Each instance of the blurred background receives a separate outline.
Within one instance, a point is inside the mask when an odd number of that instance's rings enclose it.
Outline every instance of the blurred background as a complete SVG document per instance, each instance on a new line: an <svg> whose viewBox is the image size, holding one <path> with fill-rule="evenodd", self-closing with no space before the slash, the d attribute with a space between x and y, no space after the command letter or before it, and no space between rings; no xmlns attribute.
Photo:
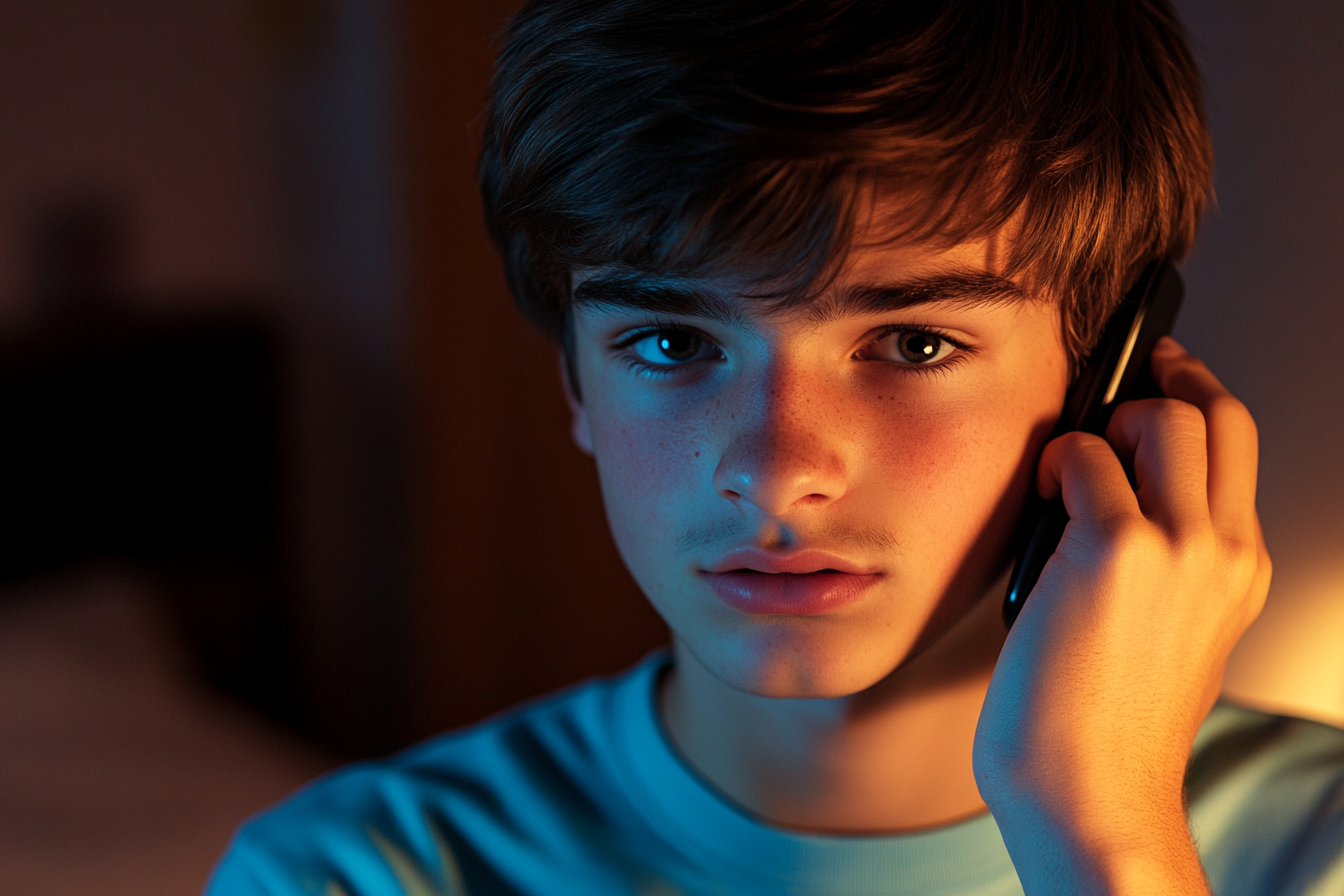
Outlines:
<svg viewBox="0 0 1344 896"><path fill-rule="evenodd" d="M0 6L0 688L0 894L196 892L238 821L339 761L386 752L590 674L617 671L666 638L616 557L603 523L592 465L569 445L553 352L513 311L482 226L472 167L495 35L515 0L5 0ZM1344 244L1344 7L1332 0L1180 0L1204 69L1218 157L1217 202L1186 271L1190 297L1177 332L1255 411L1262 430L1261 514L1277 570L1269 608L1233 659L1227 690L1246 701L1344 724L1344 392L1344 283L1333 271Z"/></svg>

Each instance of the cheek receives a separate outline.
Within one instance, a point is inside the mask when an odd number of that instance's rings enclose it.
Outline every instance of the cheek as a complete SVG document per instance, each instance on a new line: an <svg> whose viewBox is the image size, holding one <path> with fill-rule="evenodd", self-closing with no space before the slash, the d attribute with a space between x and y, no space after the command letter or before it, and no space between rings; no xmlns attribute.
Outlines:
<svg viewBox="0 0 1344 896"><path fill-rule="evenodd" d="M869 491L892 508L886 512L897 515L900 535L907 544L920 543L929 547L926 556L945 556L954 563L987 535L995 544L1007 537L1007 532L986 532L987 527L1010 529L1012 523L998 524L996 519L1014 516L1029 487L1036 457L1054 418L1051 407L997 398L990 400L964 401L933 413L909 408L894 415L885 415L880 429L869 430L869 456L878 460L867 476L878 485Z"/></svg>
<svg viewBox="0 0 1344 896"><path fill-rule="evenodd" d="M706 436L706 427L689 413L639 413L627 408L596 407L591 428L600 481L609 522L620 553L638 577L638 567L658 554L670 554L686 506L698 499L705 484L711 480L713 458Z"/></svg>

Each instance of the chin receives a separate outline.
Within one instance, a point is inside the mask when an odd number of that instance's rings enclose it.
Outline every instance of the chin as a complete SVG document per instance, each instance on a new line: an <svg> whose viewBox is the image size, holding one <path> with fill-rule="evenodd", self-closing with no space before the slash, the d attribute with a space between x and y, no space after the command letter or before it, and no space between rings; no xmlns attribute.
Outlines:
<svg viewBox="0 0 1344 896"><path fill-rule="evenodd" d="M822 699L848 697L868 689L888 676L905 660L908 649L894 646L889 634L880 639L863 637L844 630L798 631L807 627L784 624L718 640L709 650L701 651L690 645L690 650L707 670L730 688L756 696L783 699Z"/></svg>

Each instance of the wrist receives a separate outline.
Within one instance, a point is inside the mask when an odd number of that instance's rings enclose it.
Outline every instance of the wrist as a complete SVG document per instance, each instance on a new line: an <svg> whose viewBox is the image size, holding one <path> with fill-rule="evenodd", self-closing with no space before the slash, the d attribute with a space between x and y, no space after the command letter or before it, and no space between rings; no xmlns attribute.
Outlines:
<svg viewBox="0 0 1344 896"><path fill-rule="evenodd" d="M1097 877L1100 886L1099 892L1121 896L1161 893L1176 896L1209 896L1211 891L1196 849L1187 831L1184 844L1174 843L1155 849L1114 853L1096 859Z"/></svg>
<svg viewBox="0 0 1344 896"><path fill-rule="evenodd" d="M1183 806L1178 801L1175 807L1154 808L1137 815L1121 811L1105 811L1075 816L1047 812L1038 806L1028 808L1019 803L1010 808L991 806L1027 896L1049 896L1060 893L1135 896L1161 893L1165 896L1206 896L1210 893L1203 867L1189 829Z"/></svg>

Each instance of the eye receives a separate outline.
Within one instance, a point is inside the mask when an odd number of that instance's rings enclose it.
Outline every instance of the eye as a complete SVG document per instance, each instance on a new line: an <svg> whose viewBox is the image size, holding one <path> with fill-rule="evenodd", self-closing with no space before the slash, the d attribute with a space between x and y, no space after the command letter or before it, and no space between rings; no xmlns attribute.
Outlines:
<svg viewBox="0 0 1344 896"><path fill-rule="evenodd" d="M692 331L679 329L662 329L637 335L628 344L628 348L641 362L654 367L665 367L676 366L717 356L717 350L714 344Z"/></svg>
<svg viewBox="0 0 1344 896"><path fill-rule="evenodd" d="M908 365L927 366L944 360L957 348L952 342L932 332L920 330L894 330L880 337L873 345L872 354L880 359Z"/></svg>

